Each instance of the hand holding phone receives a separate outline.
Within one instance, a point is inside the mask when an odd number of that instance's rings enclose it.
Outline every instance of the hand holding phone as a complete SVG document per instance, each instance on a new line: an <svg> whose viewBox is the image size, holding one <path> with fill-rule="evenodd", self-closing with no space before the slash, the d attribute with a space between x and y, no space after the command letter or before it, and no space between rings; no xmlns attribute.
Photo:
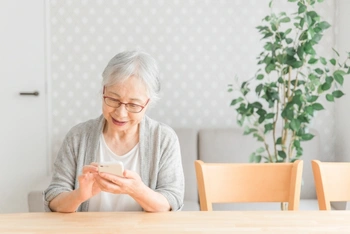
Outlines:
<svg viewBox="0 0 350 234"><path fill-rule="evenodd" d="M123 177L124 169L123 163L121 162L115 162L111 163L110 162L106 163L101 163L98 165L98 169L99 173L101 172L108 173L119 176Z"/></svg>

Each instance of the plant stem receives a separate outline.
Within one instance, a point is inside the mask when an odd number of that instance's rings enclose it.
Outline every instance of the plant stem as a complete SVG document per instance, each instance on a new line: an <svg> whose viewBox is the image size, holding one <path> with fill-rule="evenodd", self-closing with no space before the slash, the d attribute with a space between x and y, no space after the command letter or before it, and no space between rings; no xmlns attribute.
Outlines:
<svg viewBox="0 0 350 234"><path fill-rule="evenodd" d="M286 158L286 162L290 162L291 155L293 154L293 145L295 138L295 133L296 135L295 131L293 131L291 139L289 144L288 153Z"/></svg>

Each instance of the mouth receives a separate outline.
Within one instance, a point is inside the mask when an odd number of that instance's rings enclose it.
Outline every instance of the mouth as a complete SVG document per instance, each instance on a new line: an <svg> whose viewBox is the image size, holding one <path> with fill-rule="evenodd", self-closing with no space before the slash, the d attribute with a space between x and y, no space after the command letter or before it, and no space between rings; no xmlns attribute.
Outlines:
<svg viewBox="0 0 350 234"><path fill-rule="evenodd" d="M113 118L112 119L113 124L117 125L118 126L122 126L128 123L126 122L128 121L119 121Z"/></svg>

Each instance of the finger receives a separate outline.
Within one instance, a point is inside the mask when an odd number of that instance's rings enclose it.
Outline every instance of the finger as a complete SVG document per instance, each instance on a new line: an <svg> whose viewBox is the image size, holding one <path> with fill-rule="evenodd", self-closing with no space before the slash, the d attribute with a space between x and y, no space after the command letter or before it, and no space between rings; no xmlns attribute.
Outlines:
<svg viewBox="0 0 350 234"><path fill-rule="evenodd" d="M94 166L90 165L85 165L83 168L83 174L90 173L98 173L98 168Z"/></svg>
<svg viewBox="0 0 350 234"><path fill-rule="evenodd" d="M97 174L95 176L95 183L98 184L98 185L102 191L109 192L113 193L118 194L121 192L121 189L119 185L115 183L110 180L104 178ZM106 174L105 172L104 174Z"/></svg>
<svg viewBox="0 0 350 234"><path fill-rule="evenodd" d="M113 183L120 186L122 183L122 178L124 177L122 177L108 173L99 173L100 177Z"/></svg>
<svg viewBox="0 0 350 234"><path fill-rule="evenodd" d="M90 165L97 167L98 167L99 163L95 162L92 162Z"/></svg>
<svg viewBox="0 0 350 234"><path fill-rule="evenodd" d="M130 170L124 170L123 176L126 178L131 179L138 181L142 180L141 179L139 175L135 172Z"/></svg>
<svg viewBox="0 0 350 234"><path fill-rule="evenodd" d="M78 178L79 183L83 184L90 181L94 180L93 174L89 173L84 173L86 174L81 174Z"/></svg>

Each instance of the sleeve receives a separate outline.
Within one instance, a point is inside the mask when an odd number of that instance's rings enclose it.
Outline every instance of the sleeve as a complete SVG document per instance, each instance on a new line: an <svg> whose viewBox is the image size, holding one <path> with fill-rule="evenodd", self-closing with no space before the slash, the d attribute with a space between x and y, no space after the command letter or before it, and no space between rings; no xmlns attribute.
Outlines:
<svg viewBox="0 0 350 234"><path fill-rule="evenodd" d="M76 159L75 154L73 150L72 141L70 134L68 133L64 140L62 145L59 151L53 167L53 173L51 182L48 188L44 192L44 201L45 211L51 212L49 205L50 201L63 192L69 192L74 190L76 177Z"/></svg>
<svg viewBox="0 0 350 234"><path fill-rule="evenodd" d="M173 211L177 211L181 210L183 206L184 196L184 176L181 158L181 153L179 141L177 136L175 132L171 128L171 131L166 134L162 138L160 148L161 155L160 159L156 191L163 195L168 201Z"/></svg>

